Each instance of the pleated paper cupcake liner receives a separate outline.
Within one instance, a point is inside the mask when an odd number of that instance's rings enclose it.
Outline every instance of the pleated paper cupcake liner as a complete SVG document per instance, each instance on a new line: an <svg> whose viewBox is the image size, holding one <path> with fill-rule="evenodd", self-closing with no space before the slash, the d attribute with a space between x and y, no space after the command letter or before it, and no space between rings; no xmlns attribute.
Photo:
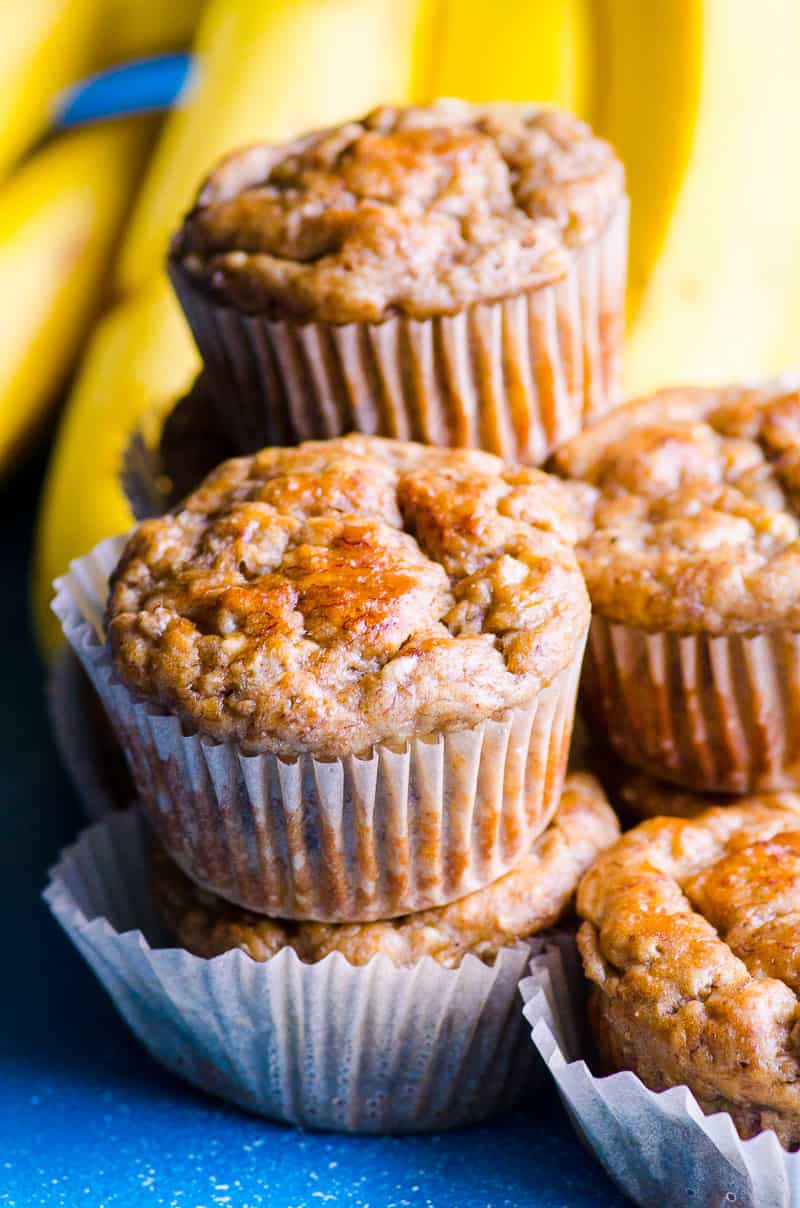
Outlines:
<svg viewBox="0 0 800 1208"><path fill-rule="evenodd" d="M138 795L158 836L175 860L193 880L234 903L277 917L349 922L391 917L447 903L495 881L523 858L555 812L565 776L584 641L579 642L572 663L529 704L473 728L410 741L400 750L378 743L368 756L322 762L305 755L290 763L272 755L243 755L237 746L186 732L177 717L138 702L115 676L102 629L108 581L126 538L103 542L58 582L54 610L106 708L127 757Z"/></svg>
<svg viewBox="0 0 800 1208"><path fill-rule="evenodd" d="M800 785L800 634L778 629L753 636L684 635L667 632L651 633L593 615L581 690L581 705L594 729L603 735L623 760L661 779L699 791L731 793L787 789Z"/></svg>
<svg viewBox="0 0 800 1208"><path fill-rule="evenodd" d="M573 266L564 278L499 302L472 306L456 314L419 321L399 315L374 324L273 320L220 305L198 286L180 263L170 263L170 276L196 340L220 408L220 422L241 454L267 445L338 436L352 430L443 446L480 447L511 461L541 465L553 450L620 401L627 255L628 203L624 198L604 231L574 252Z"/></svg>
<svg viewBox="0 0 800 1208"><path fill-rule="evenodd" d="M166 946L150 894L146 831L135 811L118 812L86 830L55 867L45 897L54 915L105 987L125 1021L155 1059L199 1088L269 1118L312 1127L357 1132L401 1132L435 1130L477 1121L512 1106L532 1083L538 1064L522 1015L518 985L532 953L526 943L503 948L491 968L468 954L458 969L445 969L427 957L411 968L397 968L383 955L358 968L335 952L316 964L303 964L290 947L260 964L236 949L211 960Z"/></svg>
<svg viewBox="0 0 800 1208"><path fill-rule="evenodd" d="M603 1166L620 1189L642 1208L688 1208L716 1208L733 1203L739 1208L797 1208L800 1203L800 1155L785 1152L771 1130L743 1142L727 1112L706 1116L687 1087L677 1087L658 1093L651 1091L630 1071L597 1078L580 1055L574 993L566 991L567 979L558 968L559 956L550 950L547 962L535 961L520 987L535 1047L553 1077L560 1096L578 1136Z"/></svg>

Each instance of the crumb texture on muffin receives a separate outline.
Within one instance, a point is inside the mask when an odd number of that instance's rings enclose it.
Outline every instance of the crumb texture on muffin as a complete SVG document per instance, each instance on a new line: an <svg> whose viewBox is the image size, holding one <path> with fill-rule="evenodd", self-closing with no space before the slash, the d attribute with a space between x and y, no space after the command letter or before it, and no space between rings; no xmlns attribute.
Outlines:
<svg viewBox="0 0 800 1208"><path fill-rule="evenodd" d="M453 312L473 303L498 300L563 276L571 264L571 249L602 231L624 194L624 173L611 148L579 120L567 114L529 105L474 105L450 99L427 107L381 108L358 120L278 146L260 145L233 153L211 174L173 243L171 257L215 295L245 311L345 323L379 321L397 311L418 319Z"/></svg>
<svg viewBox="0 0 800 1208"><path fill-rule="evenodd" d="M796 382L765 383L760 386L669 390L627 405L582 433L556 454L555 467L561 474L585 482L587 533L578 550L594 608L608 619L651 631L668 630L690 633L755 633L777 625L800 629L800 391Z"/></svg>
<svg viewBox="0 0 800 1208"><path fill-rule="evenodd" d="M771 803L772 798L751 798L744 804L709 809L692 819L658 818L640 824L599 859L580 884L577 906L583 920L578 937L585 970L592 985L591 1013L601 1058L607 1069L633 1069L652 1090L686 1084L706 1112L729 1111L743 1137L773 1127L783 1145L795 1149L800 1143L800 929L800 817L797 810Z"/></svg>
<svg viewBox="0 0 800 1208"><path fill-rule="evenodd" d="M202 889L187 878L160 847L154 847L153 882L158 906L166 926L179 943L197 955L211 957L237 947L256 960L265 961L286 946L292 946L303 961L312 963L337 950L353 965L364 965L376 954L385 954L398 966L411 966L427 955L446 967L457 967L468 952L489 963L502 947L535 934L557 922L570 903L581 875L600 852L608 848L619 835L619 825L596 780L585 773L568 776L556 816L528 855L515 869L490 885L448 905L389 920L357 924L295 923L271 919L239 908Z"/></svg>
<svg viewBox="0 0 800 1208"><path fill-rule="evenodd" d="M510 468L488 453L436 449L372 437L352 436L228 461L211 474L177 511L141 524L129 541L111 583L106 619L115 668L121 680L143 699L176 712L190 726L221 740L237 740L246 751L333 758L368 751L374 743L470 726L529 701L577 655L588 623L589 604L574 552L574 504L563 483L535 469Z"/></svg>

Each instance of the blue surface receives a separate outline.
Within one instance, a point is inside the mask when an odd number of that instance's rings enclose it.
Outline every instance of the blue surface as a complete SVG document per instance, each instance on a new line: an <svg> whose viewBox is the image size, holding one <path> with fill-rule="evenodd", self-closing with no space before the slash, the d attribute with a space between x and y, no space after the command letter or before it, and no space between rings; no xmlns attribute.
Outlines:
<svg viewBox="0 0 800 1208"><path fill-rule="evenodd" d="M413 1208L619 1208L624 1202L597 1165L580 1149L552 1090L540 1094L535 1106L484 1126L432 1137L367 1139L306 1133L265 1122L201 1096L157 1067L129 1034L103 992L39 899L48 867L83 822L47 734L40 673L28 628L27 561L38 474L30 472L22 482L7 484L0 493L0 541L6 570L0 598L0 623L6 636L0 699L0 763L4 798L0 807L0 954L4 976L0 1009L0 1205L108 1208L112 1206L169 1205L178 1208L253 1208L258 1205L315 1208L325 1205Z"/></svg>
<svg viewBox="0 0 800 1208"><path fill-rule="evenodd" d="M89 77L60 95L55 102L54 124L65 127L93 121L106 117L155 110L168 107L183 97L191 82L192 74L192 59L186 52L156 56L132 62Z"/></svg>

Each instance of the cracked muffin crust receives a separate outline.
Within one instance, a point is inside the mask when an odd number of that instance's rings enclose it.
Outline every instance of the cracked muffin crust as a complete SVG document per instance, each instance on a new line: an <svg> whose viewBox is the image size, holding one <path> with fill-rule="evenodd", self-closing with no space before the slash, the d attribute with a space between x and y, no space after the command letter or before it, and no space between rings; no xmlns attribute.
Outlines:
<svg viewBox="0 0 800 1208"><path fill-rule="evenodd" d="M112 579L106 625L116 672L131 691L178 714L187 725L219 740L236 740L245 751L333 758L367 751L375 742L469 727L530 700L576 657L589 620L588 600L573 550L573 502L561 482L536 470L507 467L492 455L355 436L288 449L273 449L222 464L174 513L141 524L128 543Z"/></svg>
<svg viewBox="0 0 800 1208"><path fill-rule="evenodd" d="M555 470L587 485L584 495L587 529L578 551L594 609L609 620L653 631L754 634L776 626L800 630L800 388L789 381L713 389L672 389L626 405L577 436L555 456Z"/></svg>
<svg viewBox="0 0 800 1208"><path fill-rule="evenodd" d="M579 886L577 906L582 922L578 939L585 972L591 984L590 1014L601 1060L607 1070L633 1069L652 1090L687 1084L705 1112L728 1111L743 1138L772 1127L785 1148L800 1146L800 932L800 817L796 811L755 797L744 804L709 809L692 819L658 818L640 824L597 860Z"/></svg>
<svg viewBox="0 0 800 1208"><path fill-rule="evenodd" d="M619 835L619 824L597 781L585 773L568 776L556 815L527 856L513 870L490 885L448 905L385 921L357 924L292 923L262 916L232 905L194 885L157 845L153 849L153 889L163 922L180 945L199 956L212 957L237 947L257 961L265 961L288 945L308 964L338 950L353 965L365 965L375 954L384 954L398 966L411 966L428 955L445 967L456 968L468 951L490 964L501 948L535 934L556 923L570 904L580 877L598 854L610 846Z"/></svg>
<svg viewBox="0 0 800 1208"><path fill-rule="evenodd" d="M397 312L418 319L452 313L474 303L495 301L562 277L570 267L570 250L601 232L624 197L624 171L609 145L571 115L526 104L473 105L459 100L441 100L427 107L379 108L363 118L277 146L261 145L234 152L210 175L172 244L171 255L202 288L241 310L276 317L312 318L339 324L380 321Z"/></svg>

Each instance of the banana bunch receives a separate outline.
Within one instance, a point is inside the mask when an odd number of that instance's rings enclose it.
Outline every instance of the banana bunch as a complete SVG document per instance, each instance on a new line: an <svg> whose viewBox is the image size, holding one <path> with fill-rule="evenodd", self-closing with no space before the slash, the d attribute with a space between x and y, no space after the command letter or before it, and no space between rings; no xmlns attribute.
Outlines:
<svg viewBox="0 0 800 1208"><path fill-rule="evenodd" d="M68 403L53 455L41 511L35 578L37 616L46 646L56 641L48 609L51 579L95 541L132 521L118 481L119 459L132 429L148 417L155 424L197 371L196 353L164 279L163 262L167 241L205 173L221 152L252 139L286 137L308 126L336 122L386 100L423 100L447 94L477 99L539 99L573 109L613 142L627 164L632 210L627 384L635 391L682 379L709 380L778 370L791 361L800 342L800 227L794 214L800 165L792 151L800 144L800 4L787 0L658 0L399 0L208 0L196 34L198 80L190 99L166 120L123 241L113 282L121 300L96 329Z"/></svg>
<svg viewBox="0 0 800 1208"><path fill-rule="evenodd" d="M0 6L0 237L0 297L14 301L0 330L0 473L42 427L84 340L87 330L105 299L103 286L132 198L141 179L156 127L153 118L107 122L77 133L59 134L19 162L19 158L46 129L54 111L59 91L91 70L128 57L187 43L201 7L200 0L174 0L167 6L156 0L28 0Z"/></svg>
<svg viewBox="0 0 800 1208"><path fill-rule="evenodd" d="M188 44L202 5L202 0L90 0L9 0L0 7L0 123L0 177L5 173L23 151L47 130L57 93L91 71L137 56Z"/></svg>

